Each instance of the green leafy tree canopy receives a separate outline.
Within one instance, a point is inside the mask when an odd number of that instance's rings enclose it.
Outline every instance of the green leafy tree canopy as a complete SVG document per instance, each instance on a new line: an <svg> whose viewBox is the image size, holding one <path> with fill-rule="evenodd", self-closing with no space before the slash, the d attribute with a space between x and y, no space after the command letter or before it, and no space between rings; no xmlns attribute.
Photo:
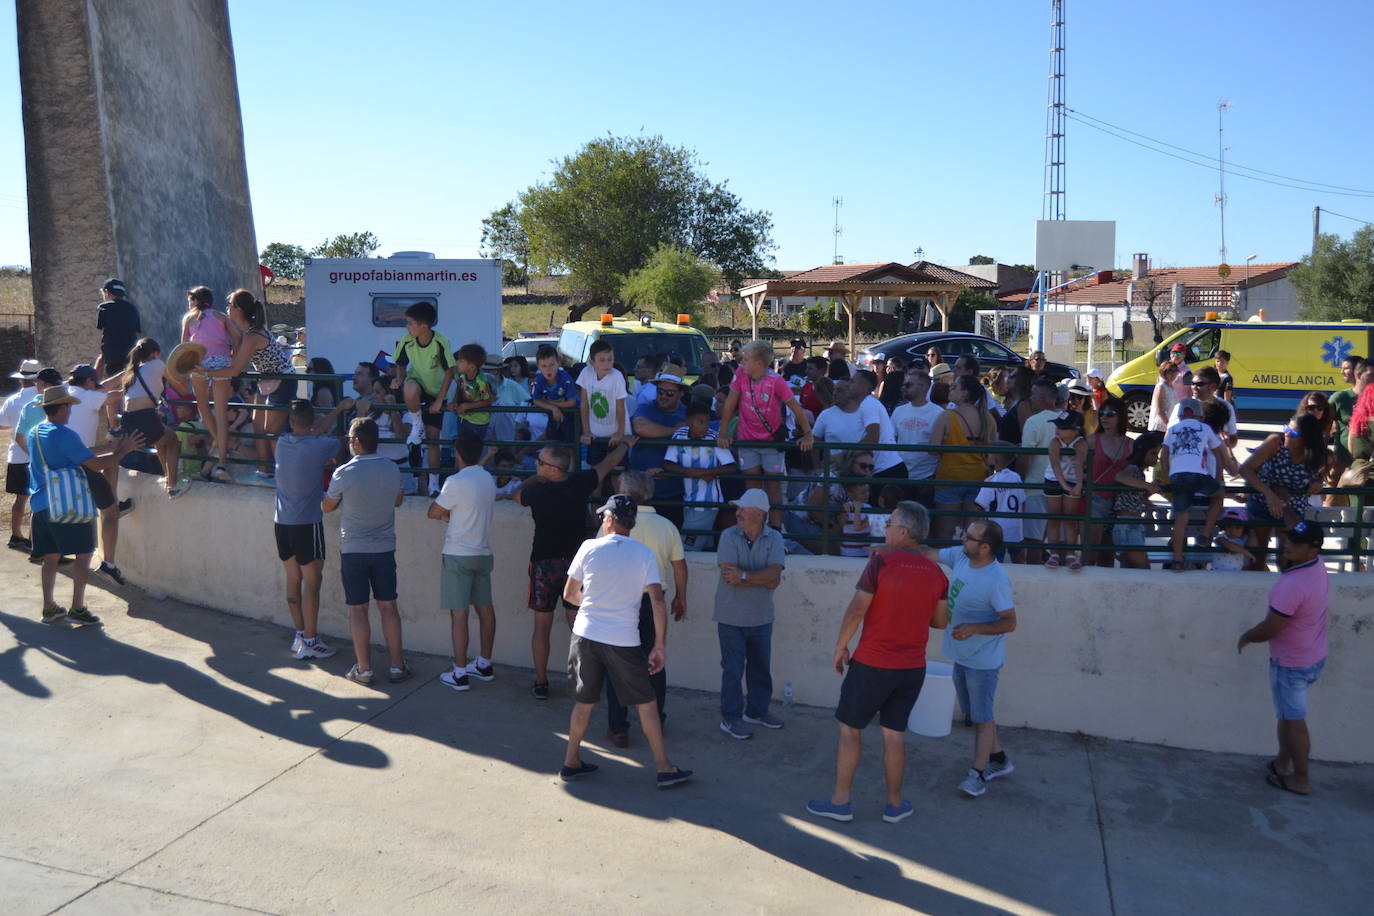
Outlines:
<svg viewBox="0 0 1374 916"><path fill-rule="evenodd" d="M530 250L529 238L521 221L521 212L513 201L492 212L482 223L480 253L482 257L503 258L503 286L525 285L528 292L528 266Z"/></svg>
<svg viewBox="0 0 1374 916"><path fill-rule="evenodd" d="M1314 251L1286 276L1296 291L1299 304L1299 317L1305 320L1331 320L1356 319L1367 322L1374 321L1374 226L1364 226L1347 241L1334 234L1320 234Z"/></svg>
<svg viewBox="0 0 1374 916"><path fill-rule="evenodd" d="M528 236L530 267L546 272L567 271L569 287L590 294L590 304L617 305L622 286L631 273L646 264L657 249L664 244L689 252L718 267L731 285L762 270L773 245L769 213L747 210L725 184L709 181L695 152L666 144L661 137L620 138L612 136L588 142L580 151L555 163L556 168L548 180L527 189L518 197L519 221Z"/></svg>
<svg viewBox="0 0 1374 916"><path fill-rule="evenodd" d="M703 302L710 290L720 281L721 275L719 269L692 253L664 243L654 251L645 265L630 272L619 291L623 301L634 306L653 308L663 320L673 321L678 313L692 314L694 322L699 322L703 311Z"/></svg>
<svg viewBox="0 0 1374 916"><path fill-rule="evenodd" d="M261 264L269 268L276 277L286 280L298 280L303 276L304 263L307 253L301 246L277 242L268 244L260 254L259 259Z"/></svg>
<svg viewBox="0 0 1374 916"><path fill-rule="evenodd" d="M372 232L365 231L352 234L342 234L327 240L308 252L313 257L360 259L370 257L380 246L380 242Z"/></svg>
<svg viewBox="0 0 1374 916"><path fill-rule="evenodd" d="M985 255L978 254L970 257L968 260L968 265L972 266L985 265L990 265L996 263L993 258Z"/></svg>

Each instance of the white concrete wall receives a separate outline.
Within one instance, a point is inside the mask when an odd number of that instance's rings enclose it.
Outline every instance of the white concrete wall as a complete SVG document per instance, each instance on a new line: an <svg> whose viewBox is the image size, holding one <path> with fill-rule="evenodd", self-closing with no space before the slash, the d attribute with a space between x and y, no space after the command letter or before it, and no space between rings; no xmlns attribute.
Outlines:
<svg viewBox="0 0 1374 916"><path fill-rule="evenodd" d="M1174 573L1124 570L1047 571L1037 567L1012 567L1020 627L1011 637L998 698L998 718L1002 723L1199 749L1260 754L1272 751L1274 724L1268 688L1266 649L1252 646L1240 657L1234 648L1240 632L1264 615L1273 576L1250 573ZM283 575L272 536L273 490L200 483L176 503L168 501L150 476L128 474L120 492L138 501L136 511L121 522L120 564L137 585L231 613L287 625ZM1310 696L1315 756L1326 760L1374 762L1374 729L1369 728L1369 699L1374 693L1374 574L1332 576L1329 666ZM836 702L840 680L829 668L837 627L863 564L858 558L792 558L778 593L773 655L776 697L791 680L797 702L826 706ZM424 518L428 500L408 498L398 514L401 607L407 648L444 655L450 651L447 613L436 605L443 524ZM531 612L525 608L530 522L526 511L505 501L497 506L493 540L498 633L495 658L498 663L528 667ZM711 612L717 576L712 554L690 555L689 618L669 627L669 683L708 691L719 688L719 655ZM338 575L337 516L325 523L330 542L322 599L321 630L347 647L347 619ZM554 665L565 656L567 634L561 615L555 630ZM933 633L931 658L939 658L939 633Z"/></svg>

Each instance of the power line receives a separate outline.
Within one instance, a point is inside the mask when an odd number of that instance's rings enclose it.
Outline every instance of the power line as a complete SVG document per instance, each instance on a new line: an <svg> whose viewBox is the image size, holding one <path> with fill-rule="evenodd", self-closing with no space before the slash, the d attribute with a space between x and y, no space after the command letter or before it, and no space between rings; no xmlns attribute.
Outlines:
<svg viewBox="0 0 1374 916"><path fill-rule="evenodd" d="M1094 117L1080 111L1070 108L1067 110L1079 119L1084 119L1148 141L1152 143L1215 162L1221 162L1218 158L1168 143ZM1374 190L1335 185L1289 176L1228 162L1228 169L1238 169L1317 187L1374 196Z"/></svg>
<svg viewBox="0 0 1374 916"><path fill-rule="evenodd" d="M1202 162L1146 144L1117 132L1071 115L1071 119L1079 123L1150 151L1214 171L1219 169L1214 158L1190 152L1189 154L1213 161ZM1341 191L1307 185L1300 185L1263 178L1241 172L1231 172L1233 177L1238 177L1266 184L1314 193L1363 198L1374 198L1374 191ZM1234 167L1228 163L1228 170Z"/></svg>
<svg viewBox="0 0 1374 916"><path fill-rule="evenodd" d="M1361 219L1332 211L1326 208L1319 208L1320 212L1329 215L1340 217L1359 223L1367 225L1374 225L1374 221L1363 220Z"/></svg>

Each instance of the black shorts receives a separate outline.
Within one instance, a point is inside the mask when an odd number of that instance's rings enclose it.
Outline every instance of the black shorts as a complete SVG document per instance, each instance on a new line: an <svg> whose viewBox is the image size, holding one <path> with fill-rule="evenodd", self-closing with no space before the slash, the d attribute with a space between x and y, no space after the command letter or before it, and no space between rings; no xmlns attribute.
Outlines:
<svg viewBox="0 0 1374 916"><path fill-rule="evenodd" d="M439 412L431 413L427 408L436 400L436 396L426 392L421 388L420 404L421 408L420 413L422 424L428 429L442 430L445 411L441 408Z"/></svg>
<svg viewBox="0 0 1374 916"><path fill-rule="evenodd" d="M322 521L311 524L274 524L279 559L283 561L294 559L302 566L325 558L325 544Z"/></svg>
<svg viewBox="0 0 1374 916"><path fill-rule="evenodd" d="M162 422L156 409L151 407L120 414L120 427L126 432L138 432L143 435L145 447L154 447L165 435L166 428Z"/></svg>
<svg viewBox="0 0 1374 916"><path fill-rule="evenodd" d="M842 684L840 697L834 717L843 724L858 729L866 728L877 713L881 727L894 731L905 731L913 708L919 695L926 672L926 668L894 669L877 668L852 660Z"/></svg>
<svg viewBox="0 0 1374 916"><path fill-rule="evenodd" d="M5 493L16 496L27 496L29 491L29 464L12 464L7 465Z"/></svg>
<svg viewBox="0 0 1374 916"><path fill-rule="evenodd" d="M83 468L97 508L102 511L115 505L115 494L109 482L101 472L87 468Z"/></svg>
<svg viewBox="0 0 1374 916"><path fill-rule="evenodd" d="M618 647L586 639L573 634L569 647L568 662L568 674L574 685L574 697L577 703L595 704L600 702L605 679L609 677L620 703L628 707L655 701L656 697L649 675L644 650L640 647Z"/></svg>
<svg viewBox="0 0 1374 916"><path fill-rule="evenodd" d="M66 555L81 556L93 553L96 545L96 526L94 522L63 524L49 522L49 514L47 510L41 510L33 514L31 535L32 541L32 556L39 557L47 555Z"/></svg>

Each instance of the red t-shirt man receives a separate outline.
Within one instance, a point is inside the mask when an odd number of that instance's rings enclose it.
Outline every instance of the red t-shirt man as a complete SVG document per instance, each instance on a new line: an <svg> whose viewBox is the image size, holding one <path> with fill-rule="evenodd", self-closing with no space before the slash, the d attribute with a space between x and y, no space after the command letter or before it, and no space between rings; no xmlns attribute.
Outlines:
<svg viewBox="0 0 1374 916"><path fill-rule="evenodd" d="M853 660L873 668L892 669L924 668L931 619L937 603L947 597L948 581L938 565L921 555L902 550L890 550L872 555L860 578L856 588L873 596L864 619L858 645L852 656Z"/></svg>

